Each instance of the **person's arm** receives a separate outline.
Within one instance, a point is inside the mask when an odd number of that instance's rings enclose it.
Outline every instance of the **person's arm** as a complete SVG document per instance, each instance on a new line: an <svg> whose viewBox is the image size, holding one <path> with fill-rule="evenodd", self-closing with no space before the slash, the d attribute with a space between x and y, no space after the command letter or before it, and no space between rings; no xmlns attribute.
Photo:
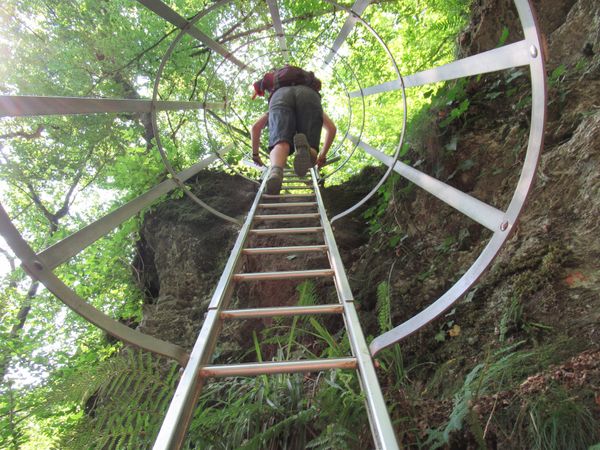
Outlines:
<svg viewBox="0 0 600 450"><path fill-rule="evenodd" d="M268 113L264 113L252 126L250 132L251 136L252 154L253 160L257 165L262 166L264 165L260 157L259 151L260 143L260 136L262 131L266 125L268 120Z"/></svg>
<svg viewBox="0 0 600 450"><path fill-rule="evenodd" d="M335 138L337 132L337 128L329 116L324 112L323 115L323 128L325 129L325 133L324 144L322 149L317 158L317 165L319 168L325 165L326 160L326 156Z"/></svg>

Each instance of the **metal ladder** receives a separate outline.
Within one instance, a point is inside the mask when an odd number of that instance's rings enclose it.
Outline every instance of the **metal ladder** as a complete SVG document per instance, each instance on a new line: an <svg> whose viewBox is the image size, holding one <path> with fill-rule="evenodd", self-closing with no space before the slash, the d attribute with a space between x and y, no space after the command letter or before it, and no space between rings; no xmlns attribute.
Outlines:
<svg viewBox="0 0 600 450"><path fill-rule="evenodd" d="M269 195L264 192L269 171L265 176L232 251L211 301L205 320L154 445L155 450L181 448L199 395L206 379L213 377L253 376L270 374L319 371L333 369L348 369L357 370L365 399L375 447L379 449L397 449L398 445L377 378L372 358L361 328L348 281L320 193L316 172L311 168L311 179L294 177L291 170L286 170L281 195ZM325 359L220 365L210 365L217 336L224 321L233 320L319 314L339 314L343 315L352 353L350 357ZM281 280L317 278L333 278L339 300L338 304L305 306L288 306L231 310L228 307L235 284L258 280ZM244 255L255 255L303 253L318 252L326 253L330 264L329 268L313 270L241 273ZM292 234L323 234L324 245L285 246L279 247L247 247L248 238L253 235L287 235ZM256 229L257 223L281 220L290 221L306 219L320 219L320 227L272 228ZM277 214L283 207L292 209L298 207L314 207L317 211L301 214ZM309 194L301 192L309 190Z"/></svg>

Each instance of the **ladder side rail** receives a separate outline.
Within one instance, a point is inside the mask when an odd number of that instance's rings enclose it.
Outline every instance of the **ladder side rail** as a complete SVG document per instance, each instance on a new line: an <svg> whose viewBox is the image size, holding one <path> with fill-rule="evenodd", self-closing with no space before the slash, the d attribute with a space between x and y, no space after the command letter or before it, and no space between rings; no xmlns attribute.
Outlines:
<svg viewBox="0 0 600 450"><path fill-rule="evenodd" d="M172 179L168 179L148 190L148 191L92 223L86 226L42 251L36 256L48 269L53 269L70 259L108 233L113 229L145 208L151 205L154 201L178 187L177 183ZM187 169L178 173L177 177L180 181L184 182L218 159L216 155L210 155ZM226 147L220 153L225 153L231 147Z"/></svg>
<svg viewBox="0 0 600 450"><path fill-rule="evenodd" d="M165 168L183 191L185 195L197 204L221 219L225 220L240 226L242 225L241 221L219 211L203 201L199 198L179 180L176 177L175 171L168 157L165 149L162 143L160 129L158 125L158 115L156 111L151 111L151 120L157 149L160 155ZM221 0L214 3L193 18L191 22L187 22L165 52L156 73L153 85L152 100L155 101L159 99L159 89L164 70L175 48L189 29L197 30L192 26L213 8L220 4L225 0ZM157 0L138 0L150 7L155 6L162 12L171 16L177 16L179 15L162 2ZM181 16L180 19L186 21Z"/></svg>
<svg viewBox="0 0 600 450"><path fill-rule="evenodd" d="M390 49L385 42L370 25L359 16L355 16L369 31L375 39L381 46L387 55L391 62L394 70L401 85L400 93L401 92L403 111L402 116L400 137L394 155L394 162L398 160L404 144L407 121L407 101L405 89L402 76L399 68ZM368 194L351 207L333 217L331 223L355 211L372 198L375 194L388 179L393 172L393 168L389 167L378 182ZM364 101L363 103L363 111L364 109ZM343 7L342 8L347 10L347 8Z"/></svg>
<svg viewBox="0 0 600 450"><path fill-rule="evenodd" d="M239 267L242 257L242 251L250 231L258 205L266 185L266 181L270 172L270 168L266 174L236 241L230 255L208 308L208 311L186 367L179 382L156 440L153 447L154 450L166 450L179 449L183 444L187 430L203 385L203 380L200 376L200 371L210 360L221 324L220 311L228 306L234 274Z"/></svg>
<svg viewBox="0 0 600 450"><path fill-rule="evenodd" d="M340 48L352 31L355 25L357 20L356 16L360 16L364 12L371 2L371 0L356 0L352 7L350 12L343 26L334 42L328 55L324 59L322 66L323 68L330 63Z"/></svg>
<svg viewBox="0 0 600 450"><path fill-rule="evenodd" d="M387 450L399 448L394 431L381 390L374 367L372 357L364 336L356 310L353 297L343 264L334 236L332 228L327 216L318 184L315 169L311 168L313 184L325 237L325 242L329 249L330 260L335 273L336 286L339 290L340 300L344 309L344 318L353 354L357 358L359 376L363 390L366 394L366 402L375 443L380 448Z"/></svg>
<svg viewBox="0 0 600 450"><path fill-rule="evenodd" d="M275 29L275 33L282 53L286 61L289 61L290 55L287 47L286 36L284 32L283 26L277 2L279 0L266 0L273 23Z"/></svg>
<svg viewBox="0 0 600 450"><path fill-rule="evenodd" d="M370 344L370 351L374 356L381 351L407 337L426 325L438 317L451 307L481 276L485 270L493 261L503 245L509 234L498 231L492 237L478 258L464 275L444 294L426 308L401 324L386 332L376 337Z"/></svg>

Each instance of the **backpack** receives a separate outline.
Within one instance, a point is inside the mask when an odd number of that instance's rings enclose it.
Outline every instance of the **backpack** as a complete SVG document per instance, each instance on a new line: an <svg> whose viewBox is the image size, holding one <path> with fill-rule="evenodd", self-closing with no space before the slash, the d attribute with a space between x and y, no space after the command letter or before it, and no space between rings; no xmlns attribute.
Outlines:
<svg viewBox="0 0 600 450"><path fill-rule="evenodd" d="M315 77L313 72L306 71L296 66L287 65L282 68L269 72L264 75L262 79L254 83L254 87L255 93L253 97L260 96L264 96L266 90L272 96L275 91L281 87L300 85L305 85L319 92L321 88L321 81Z"/></svg>
<svg viewBox="0 0 600 450"><path fill-rule="evenodd" d="M274 76L274 84L271 94L281 87L289 86L302 85L308 86L318 92L321 90L321 81L317 78L315 76L313 72L306 71L296 66L287 65L282 68L275 71Z"/></svg>

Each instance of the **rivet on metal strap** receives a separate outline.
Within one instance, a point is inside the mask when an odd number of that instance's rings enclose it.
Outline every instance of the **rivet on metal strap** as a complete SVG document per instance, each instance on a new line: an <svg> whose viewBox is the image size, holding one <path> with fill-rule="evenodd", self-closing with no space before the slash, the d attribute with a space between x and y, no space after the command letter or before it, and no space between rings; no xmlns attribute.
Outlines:
<svg viewBox="0 0 600 450"><path fill-rule="evenodd" d="M500 230L502 231L506 231L508 229L509 223L508 221L504 221L500 226Z"/></svg>
<svg viewBox="0 0 600 450"><path fill-rule="evenodd" d="M530 55L534 58L536 58L538 55L538 50L535 45L531 45L530 50Z"/></svg>

